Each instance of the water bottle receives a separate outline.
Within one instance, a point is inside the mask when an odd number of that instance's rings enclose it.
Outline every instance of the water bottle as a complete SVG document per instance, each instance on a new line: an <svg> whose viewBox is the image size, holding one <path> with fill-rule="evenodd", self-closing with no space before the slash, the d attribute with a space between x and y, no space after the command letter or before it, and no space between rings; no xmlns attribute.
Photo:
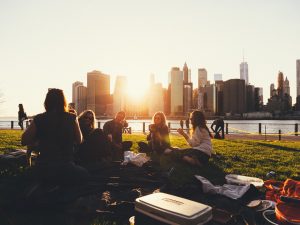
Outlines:
<svg viewBox="0 0 300 225"><path fill-rule="evenodd" d="M267 179L271 179L275 177L276 173L273 171L271 171L267 173L266 176Z"/></svg>

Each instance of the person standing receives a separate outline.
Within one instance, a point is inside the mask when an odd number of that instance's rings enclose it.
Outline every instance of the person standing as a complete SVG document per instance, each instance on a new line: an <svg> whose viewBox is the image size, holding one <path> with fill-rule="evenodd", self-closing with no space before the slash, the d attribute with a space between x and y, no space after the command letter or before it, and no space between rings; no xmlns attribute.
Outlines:
<svg viewBox="0 0 300 225"><path fill-rule="evenodd" d="M24 110L23 104L19 104L18 107L19 107L18 116L18 124L20 127L22 131L24 129L23 124L24 120L28 119L27 118L27 115Z"/></svg>
<svg viewBox="0 0 300 225"><path fill-rule="evenodd" d="M126 115L124 111L119 111L116 115L114 119L109 121L105 123L103 127L103 131L105 135L108 139L111 145L110 150L111 148L112 159L115 160L122 160L123 158L124 151L129 150L132 145L132 142L126 141L128 142L123 142L122 139L123 128L128 126L128 124L125 119Z"/></svg>
<svg viewBox="0 0 300 225"><path fill-rule="evenodd" d="M180 126L183 130L183 126L184 124L182 118L180 121Z"/></svg>
<svg viewBox="0 0 300 225"><path fill-rule="evenodd" d="M186 126L186 129L189 129L190 118L187 118L185 122Z"/></svg>

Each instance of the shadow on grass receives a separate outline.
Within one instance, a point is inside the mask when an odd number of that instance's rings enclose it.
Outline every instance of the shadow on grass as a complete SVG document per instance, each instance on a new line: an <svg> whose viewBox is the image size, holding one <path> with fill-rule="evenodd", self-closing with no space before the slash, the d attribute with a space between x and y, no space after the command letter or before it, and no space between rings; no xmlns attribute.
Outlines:
<svg viewBox="0 0 300 225"><path fill-rule="evenodd" d="M265 147L268 147L280 150L288 151L293 152L300 152L300 150L295 148L286 147L284 146L280 146L272 144L266 143L262 143L258 142L257 144Z"/></svg>

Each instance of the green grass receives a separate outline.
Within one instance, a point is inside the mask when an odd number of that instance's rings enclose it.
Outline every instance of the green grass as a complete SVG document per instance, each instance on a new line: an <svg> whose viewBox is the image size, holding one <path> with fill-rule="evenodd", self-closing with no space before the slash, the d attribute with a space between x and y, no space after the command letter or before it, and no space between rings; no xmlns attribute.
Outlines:
<svg viewBox="0 0 300 225"><path fill-rule="evenodd" d="M271 171L276 171L276 179L283 180L289 177L300 181L300 141L273 141L241 140L221 140L213 139L213 147L218 154L211 159L207 168L192 168L184 164L172 161L169 157L163 157L160 159L161 169L166 170L171 167L175 167L174 182L180 184L187 182L195 173L202 175L218 183L223 181L225 174L231 173L258 177L264 179L266 179L265 175ZM20 143L20 138L23 131L17 130L0 130L0 155L7 150L18 148L23 148ZM124 134L124 140L130 140L134 142L132 149L134 151L138 151L137 141L146 141L146 135L140 134ZM188 147L185 141L181 136L171 135L171 144L180 148Z"/></svg>

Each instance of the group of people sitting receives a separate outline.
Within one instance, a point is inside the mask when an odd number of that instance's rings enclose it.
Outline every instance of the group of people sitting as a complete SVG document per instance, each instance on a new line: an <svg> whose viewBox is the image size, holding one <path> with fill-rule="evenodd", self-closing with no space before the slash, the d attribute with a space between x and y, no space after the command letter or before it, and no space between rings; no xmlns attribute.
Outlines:
<svg viewBox="0 0 300 225"><path fill-rule="evenodd" d="M105 123L103 129L95 128L95 113L91 110L87 110L83 112L78 116L74 112L69 112L66 99L62 90L58 89L50 89L47 94L44 102L45 112L35 116L33 120L22 136L22 145L27 145L29 149L36 149L39 153L33 171L41 180L72 183L80 183L84 180L88 179L91 169L100 166L109 165L112 161L121 160L123 157L123 152L130 149L133 143L129 141L125 142L122 141L122 129L128 125L125 120L125 112L118 112L114 119ZM166 123L166 118L163 112L157 112L153 117L153 122L149 127L150 134L146 136L148 143L139 143L142 152L144 149L147 153L161 155L172 155L191 165L201 166L206 164L213 153L211 142L211 134L206 124L204 114L200 111L194 111L191 115L192 133L190 137L182 128L178 129L178 133L184 137L190 146L188 149L180 149L171 147L169 135L169 129Z"/></svg>

